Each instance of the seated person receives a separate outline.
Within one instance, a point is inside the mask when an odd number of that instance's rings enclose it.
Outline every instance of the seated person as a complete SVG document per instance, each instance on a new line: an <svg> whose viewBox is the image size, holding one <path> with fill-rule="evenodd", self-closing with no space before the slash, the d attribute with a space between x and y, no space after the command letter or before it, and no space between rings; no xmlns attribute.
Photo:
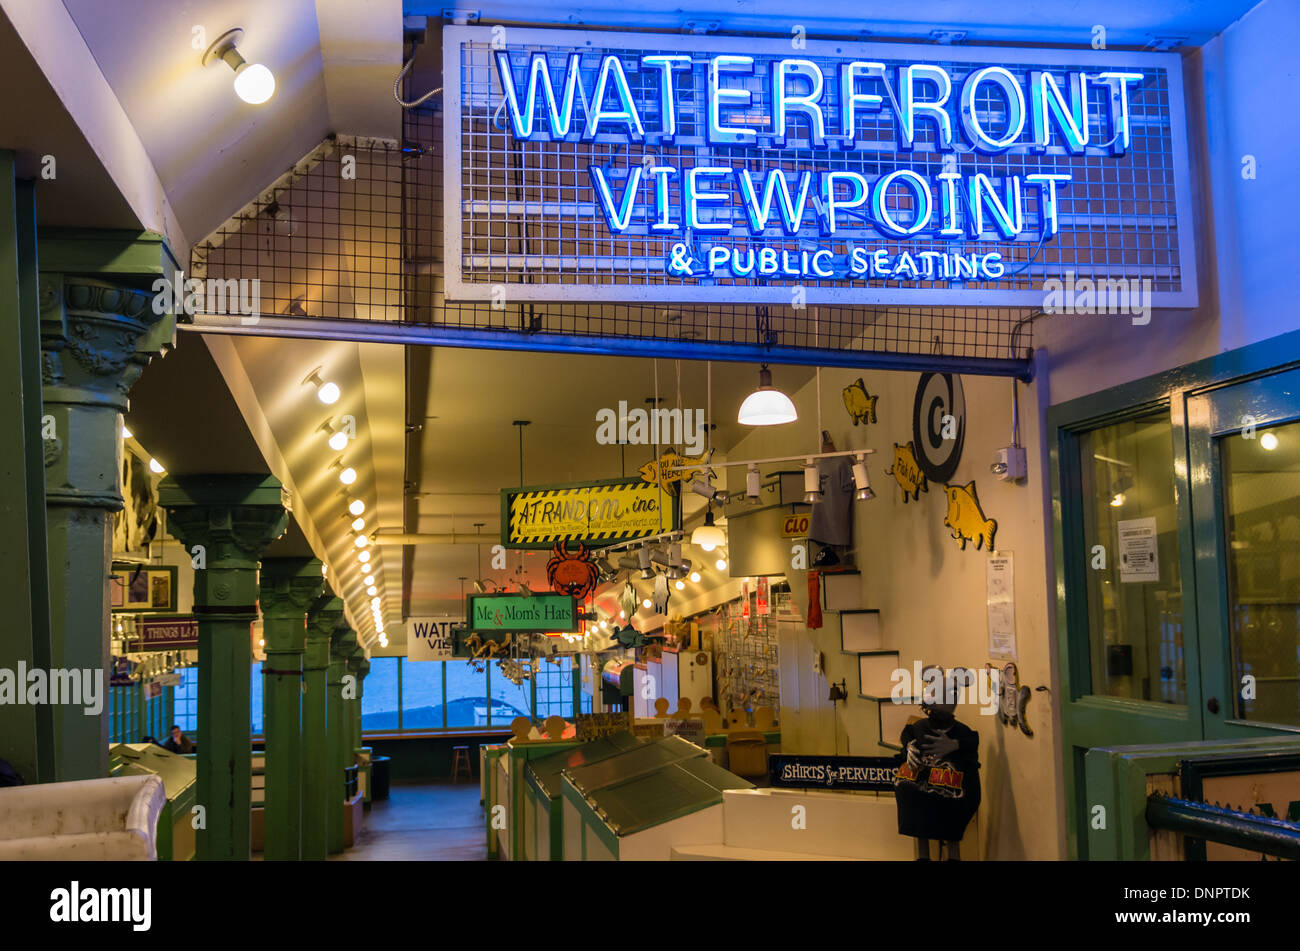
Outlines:
<svg viewBox="0 0 1300 951"><path fill-rule="evenodd" d="M178 725L173 724L170 729L170 737L161 745L166 749L175 753L184 754L194 753L196 748L192 741L185 736Z"/></svg>

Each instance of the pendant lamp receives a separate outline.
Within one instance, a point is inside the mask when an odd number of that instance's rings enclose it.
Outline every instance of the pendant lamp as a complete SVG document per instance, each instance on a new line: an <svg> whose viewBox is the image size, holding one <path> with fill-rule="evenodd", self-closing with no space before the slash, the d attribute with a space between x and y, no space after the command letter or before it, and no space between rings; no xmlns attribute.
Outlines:
<svg viewBox="0 0 1300 951"><path fill-rule="evenodd" d="M727 543L723 530L715 525L711 505L707 510L704 523L695 529L691 537L691 543L699 547L707 553Z"/></svg>
<svg viewBox="0 0 1300 951"><path fill-rule="evenodd" d="M785 424L797 420L797 412L790 398L781 391L773 387L770 371L766 364L761 365L759 387L744 400L738 412L738 422L745 425L760 426Z"/></svg>

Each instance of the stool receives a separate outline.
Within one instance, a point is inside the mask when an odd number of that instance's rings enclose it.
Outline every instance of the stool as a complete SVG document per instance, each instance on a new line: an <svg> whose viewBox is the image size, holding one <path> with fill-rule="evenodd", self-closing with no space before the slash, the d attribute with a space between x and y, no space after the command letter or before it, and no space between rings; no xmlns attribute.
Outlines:
<svg viewBox="0 0 1300 951"><path fill-rule="evenodd" d="M469 747L463 745L453 747L453 758L452 779L453 783L458 782L458 778L463 765L465 777L471 781L473 777L469 754Z"/></svg>

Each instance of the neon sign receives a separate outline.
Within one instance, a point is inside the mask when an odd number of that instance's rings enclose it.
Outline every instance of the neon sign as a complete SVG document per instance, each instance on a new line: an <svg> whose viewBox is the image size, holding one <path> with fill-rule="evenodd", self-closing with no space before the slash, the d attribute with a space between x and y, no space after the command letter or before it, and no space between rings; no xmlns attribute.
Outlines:
<svg viewBox="0 0 1300 951"><path fill-rule="evenodd" d="M1099 261L1070 260L1080 247L1148 248L1162 253L1106 259L1096 276L1157 276L1156 306L1188 306L1196 301L1179 59L1166 54L811 43L793 53L788 41L509 30L505 42L486 28L447 28L447 61L462 65L449 85L472 133L529 156L524 197L503 210L545 250L520 247L525 268L573 275L573 281L522 282L518 299L558 299L557 282L574 298L644 300L706 299L737 301L781 300L780 283L809 284L815 300L953 302L953 291L978 290L985 304L1038 300L1051 263L1068 262L1076 273ZM501 202L476 198L477 182L492 164L478 161L463 122L447 122L448 184L463 200L448 203L448 245L460 272L448 276L448 297L483 298L472 272L511 262L511 255L494 255L464 218L495 217ZM627 250L621 261L603 248L602 237ZM555 254L543 239L554 233L563 247ZM1069 252L1045 256L1042 248L1060 244ZM1161 207L1144 200L1155 184Z"/></svg>

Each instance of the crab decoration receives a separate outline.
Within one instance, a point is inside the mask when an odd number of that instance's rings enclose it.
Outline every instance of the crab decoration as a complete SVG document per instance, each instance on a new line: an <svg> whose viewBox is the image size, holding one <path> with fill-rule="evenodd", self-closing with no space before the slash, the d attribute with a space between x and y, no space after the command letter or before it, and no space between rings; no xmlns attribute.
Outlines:
<svg viewBox="0 0 1300 951"><path fill-rule="evenodd" d="M552 589L559 593L569 595L581 602L586 600L594 590L598 581L599 573L597 567L590 559L589 552L583 544L579 543L576 552L570 552L567 548L567 541L560 541L552 549L552 556L547 564L547 577Z"/></svg>

